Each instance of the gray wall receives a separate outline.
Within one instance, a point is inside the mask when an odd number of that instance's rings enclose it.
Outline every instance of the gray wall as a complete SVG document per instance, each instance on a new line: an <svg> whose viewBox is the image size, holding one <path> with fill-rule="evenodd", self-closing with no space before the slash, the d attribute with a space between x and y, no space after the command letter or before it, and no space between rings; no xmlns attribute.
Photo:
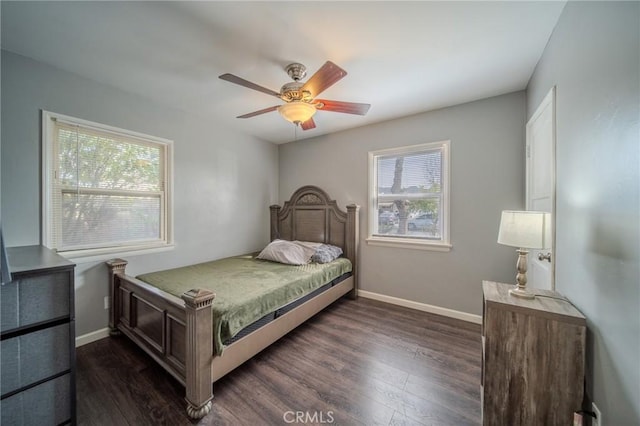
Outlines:
<svg viewBox="0 0 640 426"><path fill-rule="evenodd" d="M306 184L315 184L326 190L343 207L351 202L361 205L361 266L360 285L363 290L474 314L481 314L482 297L481 284L483 279L510 282L515 280L515 250L496 244L501 209L520 209L524 207L524 148L525 92L510 94L416 115L316 138L280 145L280 200L284 202L297 187ZM367 245L368 155L369 151L451 139L451 241L454 249L447 253Z"/></svg>
<svg viewBox="0 0 640 426"><path fill-rule="evenodd" d="M640 137L639 117L640 93L640 6L638 2L616 3L568 2L546 49L531 79L528 90L528 113L529 117L551 87L557 86L557 207L556 288L568 296L587 318L589 328L587 390L603 413L604 425L640 425L640 281L639 277L640 241Z"/></svg>
<svg viewBox="0 0 640 426"><path fill-rule="evenodd" d="M130 262L129 273L134 274L257 250L269 241L269 205L277 201L278 187L278 163L277 146L221 128L206 117L196 117L183 112L8 52L2 51L2 180L1 202L3 231L8 246L40 244L40 188L41 184L40 113L41 109L174 140L174 232L176 248L169 252L127 257ZM76 298L77 334L81 335L107 326L107 312L103 307L103 299L108 293L107 269L102 262L78 263L76 278Z"/></svg>

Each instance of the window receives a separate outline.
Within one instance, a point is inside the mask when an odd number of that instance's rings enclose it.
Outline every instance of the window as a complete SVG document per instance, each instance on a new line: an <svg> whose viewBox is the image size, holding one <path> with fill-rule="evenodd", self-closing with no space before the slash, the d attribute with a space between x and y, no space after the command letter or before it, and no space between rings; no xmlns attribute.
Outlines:
<svg viewBox="0 0 640 426"><path fill-rule="evenodd" d="M451 247L449 240L449 141L445 141L377 151L369 153L369 189L370 193L369 218L369 244L386 245L448 251Z"/></svg>
<svg viewBox="0 0 640 426"><path fill-rule="evenodd" d="M163 247L171 245L171 182L172 142L166 140L43 111L43 237L45 245L69 256L82 256Z"/></svg>

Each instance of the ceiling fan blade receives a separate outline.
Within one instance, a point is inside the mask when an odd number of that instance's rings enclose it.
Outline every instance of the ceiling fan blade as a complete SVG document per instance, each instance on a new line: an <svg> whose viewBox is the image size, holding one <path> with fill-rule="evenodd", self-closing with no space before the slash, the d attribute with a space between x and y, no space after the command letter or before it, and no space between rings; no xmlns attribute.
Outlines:
<svg viewBox="0 0 640 426"><path fill-rule="evenodd" d="M302 123L301 122L301 126L302 130L309 130L315 128L316 126L314 121L313 118L309 118L308 120Z"/></svg>
<svg viewBox="0 0 640 426"><path fill-rule="evenodd" d="M264 109L245 114L243 115L235 117L237 118L250 118L259 115L277 110L279 106L277 105L275 106L269 107Z"/></svg>
<svg viewBox="0 0 640 426"><path fill-rule="evenodd" d="M332 85L347 75L346 71L329 60L303 85L302 90L309 91L312 98L318 95Z"/></svg>
<svg viewBox="0 0 640 426"><path fill-rule="evenodd" d="M335 101L331 100L317 99L313 102L319 104L315 106L320 110L360 115L365 115L368 111L371 105L370 104L358 103Z"/></svg>
<svg viewBox="0 0 640 426"><path fill-rule="evenodd" d="M232 74L227 73L219 76L219 78L223 80L249 88L255 90L268 94L273 96L280 97L279 93L267 88L258 85L254 83L248 81Z"/></svg>

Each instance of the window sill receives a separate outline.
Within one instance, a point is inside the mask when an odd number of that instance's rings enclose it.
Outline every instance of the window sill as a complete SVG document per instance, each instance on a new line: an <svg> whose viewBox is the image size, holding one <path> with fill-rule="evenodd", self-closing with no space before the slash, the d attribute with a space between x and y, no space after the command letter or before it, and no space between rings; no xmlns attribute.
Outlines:
<svg viewBox="0 0 640 426"><path fill-rule="evenodd" d="M143 246L115 247L110 248L72 251L62 252L58 252L58 254L77 264L106 261L115 257L137 256L168 251L175 249L175 245L171 244L161 244L163 245Z"/></svg>
<svg viewBox="0 0 640 426"><path fill-rule="evenodd" d="M392 238L368 237L366 241L368 245L401 248L415 249L420 250L444 252L448 252L452 250L452 245L448 243L438 242L433 242L417 241L412 239Z"/></svg>

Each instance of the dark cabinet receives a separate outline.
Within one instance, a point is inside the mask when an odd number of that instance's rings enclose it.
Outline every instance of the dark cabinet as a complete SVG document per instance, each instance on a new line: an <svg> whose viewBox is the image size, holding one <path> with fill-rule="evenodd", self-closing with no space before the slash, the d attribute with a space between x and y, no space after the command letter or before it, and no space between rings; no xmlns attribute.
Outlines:
<svg viewBox="0 0 640 426"><path fill-rule="evenodd" d="M74 305L74 264L41 245L7 248L9 269L12 275L12 281L0 287L0 357L0 400L1 425L48 425L75 424L75 328Z"/></svg>

